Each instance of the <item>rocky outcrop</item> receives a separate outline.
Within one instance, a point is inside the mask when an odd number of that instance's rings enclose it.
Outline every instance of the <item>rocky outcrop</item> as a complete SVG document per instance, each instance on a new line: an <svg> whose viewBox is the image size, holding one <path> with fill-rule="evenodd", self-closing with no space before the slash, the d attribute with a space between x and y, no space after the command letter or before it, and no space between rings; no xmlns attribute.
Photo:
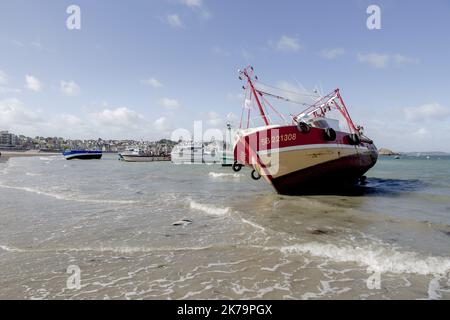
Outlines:
<svg viewBox="0 0 450 320"><path fill-rule="evenodd" d="M379 155L383 155L392 156L400 155L400 154L388 149L384 148L380 148L378 151Z"/></svg>

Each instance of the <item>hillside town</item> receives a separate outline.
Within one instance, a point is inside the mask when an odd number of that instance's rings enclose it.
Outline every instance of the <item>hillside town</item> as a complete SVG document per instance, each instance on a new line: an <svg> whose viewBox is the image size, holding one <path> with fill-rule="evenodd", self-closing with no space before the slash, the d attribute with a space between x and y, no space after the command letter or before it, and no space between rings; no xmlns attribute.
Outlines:
<svg viewBox="0 0 450 320"><path fill-rule="evenodd" d="M106 153L115 153L123 151L128 147L134 147L152 151L156 154L169 154L176 142L170 140L164 139L157 141L116 140L104 140L100 138L96 139L82 140L77 140L67 139L60 137L41 137L37 136L33 138L22 135L17 135L8 131L0 131L0 150L23 151L34 150L46 152L61 152L66 149L79 150L100 150Z"/></svg>

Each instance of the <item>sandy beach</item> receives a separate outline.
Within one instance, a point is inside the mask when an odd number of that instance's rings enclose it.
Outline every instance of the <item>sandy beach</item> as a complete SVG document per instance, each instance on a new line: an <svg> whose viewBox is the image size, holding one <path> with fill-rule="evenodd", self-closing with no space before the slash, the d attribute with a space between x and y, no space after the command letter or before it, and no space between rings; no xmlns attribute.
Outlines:
<svg viewBox="0 0 450 320"><path fill-rule="evenodd" d="M0 162L4 162L13 157L30 157L46 155L52 156L54 155L58 155L61 153L49 152L42 152L35 150L30 150L26 151L0 151Z"/></svg>

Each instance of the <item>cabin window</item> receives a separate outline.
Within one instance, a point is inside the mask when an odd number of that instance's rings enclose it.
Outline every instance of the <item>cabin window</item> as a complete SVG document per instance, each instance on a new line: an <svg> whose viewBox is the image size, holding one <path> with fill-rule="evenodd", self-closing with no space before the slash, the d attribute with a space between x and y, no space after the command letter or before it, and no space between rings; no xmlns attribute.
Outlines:
<svg viewBox="0 0 450 320"><path fill-rule="evenodd" d="M329 127L328 123L326 122L328 121L322 120L317 120L313 122L313 123L315 127L324 129Z"/></svg>

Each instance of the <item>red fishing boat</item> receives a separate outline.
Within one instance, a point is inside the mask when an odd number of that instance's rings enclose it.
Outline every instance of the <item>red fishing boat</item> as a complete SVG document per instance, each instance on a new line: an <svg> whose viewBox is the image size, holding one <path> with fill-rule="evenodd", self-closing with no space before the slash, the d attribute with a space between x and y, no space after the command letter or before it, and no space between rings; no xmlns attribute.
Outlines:
<svg viewBox="0 0 450 320"><path fill-rule="evenodd" d="M298 114L291 114L288 119L281 113L276 110L269 101L270 98L296 103L292 98L271 92L267 88L276 88L267 85L263 85L254 74L253 66L238 72L240 79L245 81L245 100L242 111L241 120L241 127L237 134L234 150L234 161L233 170L238 171L244 166L253 167L252 178L257 180L263 177L281 194L293 194L332 191L338 192L342 187L354 184L365 179L364 174L375 165L378 157L378 151L372 140L363 135L363 128L354 124L348 112L342 97L338 88L326 96L315 94L310 96L312 103L304 104L307 108ZM258 111L262 126L251 126L250 122L252 109ZM276 124L270 120L273 113L283 120L284 124Z"/></svg>

